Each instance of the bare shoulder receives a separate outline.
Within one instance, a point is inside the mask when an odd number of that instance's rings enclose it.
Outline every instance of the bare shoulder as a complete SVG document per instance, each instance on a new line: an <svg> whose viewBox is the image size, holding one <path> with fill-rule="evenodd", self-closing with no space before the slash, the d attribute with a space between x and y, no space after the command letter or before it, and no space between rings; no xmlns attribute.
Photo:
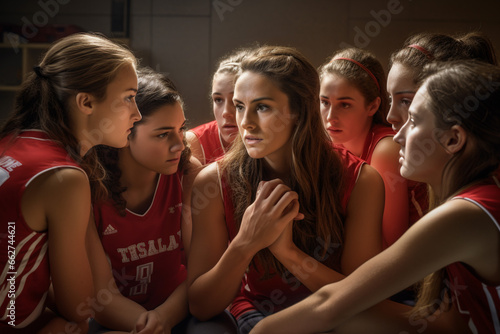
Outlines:
<svg viewBox="0 0 500 334"><path fill-rule="evenodd" d="M90 206L90 187L88 179L85 173L81 170L73 168L58 168L41 174L30 182L23 196L21 203L21 208L23 216L30 228L36 231L44 231L47 227L47 218L52 216L55 211L61 211L64 207L64 203L68 203L72 205L86 205Z"/></svg>
<svg viewBox="0 0 500 334"><path fill-rule="evenodd" d="M203 164L205 163L202 145L201 144L198 137L197 137L195 133L191 131L187 131L185 135L186 139L190 146L192 154L196 158Z"/></svg>
<svg viewBox="0 0 500 334"><path fill-rule="evenodd" d="M431 252L434 260L439 260L442 267L455 262L465 262L475 269L479 276L486 277L491 281L495 280L500 281L500 274L498 249L500 245L500 231L489 215L474 203L461 199L454 199L446 202L430 212L413 225L401 239L402 244L413 245L421 252ZM496 266L496 272L491 271Z"/></svg>
<svg viewBox="0 0 500 334"><path fill-rule="evenodd" d="M357 189L365 189L367 190L374 187L377 189L381 187L383 189L384 186L382 178L377 170L373 167L365 163L361 168L356 184L353 191Z"/></svg>
<svg viewBox="0 0 500 334"><path fill-rule="evenodd" d="M194 142L198 142L198 138L195 133L189 130L185 132L186 139L191 145Z"/></svg>
<svg viewBox="0 0 500 334"><path fill-rule="evenodd" d="M195 187L204 186L208 184L219 184L218 170L217 163L214 162L206 166L200 171L196 177L194 184Z"/></svg>
<svg viewBox="0 0 500 334"><path fill-rule="evenodd" d="M378 142L374 149L372 156L371 164L379 165L384 167L385 169L389 166L396 166L399 170L399 157L400 145L394 141L392 137L385 137Z"/></svg>

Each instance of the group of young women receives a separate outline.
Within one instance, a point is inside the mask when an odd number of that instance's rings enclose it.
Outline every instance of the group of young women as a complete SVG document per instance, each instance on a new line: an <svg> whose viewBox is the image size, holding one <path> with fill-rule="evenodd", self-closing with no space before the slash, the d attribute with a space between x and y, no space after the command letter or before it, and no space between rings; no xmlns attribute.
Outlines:
<svg viewBox="0 0 500 334"><path fill-rule="evenodd" d="M0 291L1 333L285 333L500 333L500 183L497 178L500 161L500 73L492 46L486 37L475 33L455 38L440 34L419 34L411 37L391 57L387 80L381 62L368 51L353 48L336 51L317 71L296 48L267 46L240 49L220 61L211 86L215 121L187 130L181 95L169 79L151 69L139 67L133 53L97 34L74 34L55 43L24 83L12 114L0 130L0 190L3 231L0 238L1 287Z"/></svg>

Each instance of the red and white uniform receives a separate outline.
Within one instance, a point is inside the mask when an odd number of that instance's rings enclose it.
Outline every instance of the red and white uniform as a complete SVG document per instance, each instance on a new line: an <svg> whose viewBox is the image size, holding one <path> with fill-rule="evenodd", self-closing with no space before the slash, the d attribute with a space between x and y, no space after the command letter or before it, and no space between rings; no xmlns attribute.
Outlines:
<svg viewBox="0 0 500 334"><path fill-rule="evenodd" d="M171 175L160 175L152 203L148 210L143 214L137 214L127 209L124 217L120 216L110 200L95 206L94 211L97 226L102 237L101 241L104 249L110 261L117 286L125 297L129 298L149 310L153 309L162 304L186 277L186 270L182 262L181 225L182 197L181 171Z"/></svg>
<svg viewBox="0 0 500 334"><path fill-rule="evenodd" d="M259 263L255 260L256 268L252 265L250 265L247 273L242 281L242 286L240 294L236 297L231 306L231 313L237 318L249 311L257 310L265 314L271 314L292 305L310 295L311 291L306 288L297 278L290 273L283 276L275 275L268 279L262 281L263 270ZM361 167L364 162L345 150L337 147L337 150L345 166L345 173L346 187L344 191L344 196L342 200L342 207L346 210L350 195L358 177ZM226 184L224 177L220 177L220 182L223 195L226 223L230 240L236 236L237 232L234 220L234 208L231 195L230 186ZM323 246L318 239L318 253L322 250ZM332 248L326 253L331 254L336 248Z"/></svg>
<svg viewBox="0 0 500 334"><path fill-rule="evenodd" d="M15 325L20 328L25 327L38 318L44 309L48 290L51 283L48 253L48 232L35 232L26 223L21 211L21 200L28 185L38 176L48 171L63 168L74 168L82 170L69 156L67 152L59 142L50 139L44 132L37 130L27 130L22 132L10 143L12 136L7 136L0 141L0 263L2 270L0 277L0 327ZM13 322L12 313L16 316Z"/></svg>
<svg viewBox="0 0 500 334"><path fill-rule="evenodd" d="M208 164L213 162L217 160L225 154L225 149L221 139L220 134L218 127L216 120L200 125L190 130L188 130L195 134L198 139L201 146L204 158L205 161L202 161L202 164Z"/></svg>
<svg viewBox="0 0 500 334"><path fill-rule="evenodd" d="M500 285L494 286L481 281L467 265L457 262L446 267L447 272L452 293L452 297L460 313L467 323L472 333L477 334L500 334ZM465 199L475 204L487 213L500 232L500 184L496 184L492 181L472 186L453 198Z"/></svg>

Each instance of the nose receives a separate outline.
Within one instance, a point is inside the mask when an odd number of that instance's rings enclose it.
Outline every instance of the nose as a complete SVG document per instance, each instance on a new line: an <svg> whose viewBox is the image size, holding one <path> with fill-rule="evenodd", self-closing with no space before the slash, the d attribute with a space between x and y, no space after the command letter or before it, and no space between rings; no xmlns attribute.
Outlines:
<svg viewBox="0 0 500 334"><path fill-rule="evenodd" d="M233 99L226 99L224 106L223 112L222 113L222 117L225 119L234 119L234 118L236 111L235 106L232 100Z"/></svg>
<svg viewBox="0 0 500 334"><path fill-rule="evenodd" d="M337 119L337 114L335 111L335 109L331 103L328 107L324 107L324 111L323 112L325 124L332 121Z"/></svg>
<svg viewBox="0 0 500 334"><path fill-rule="evenodd" d="M237 123L239 128L242 129L251 129L255 128L255 124L252 118L252 116L248 109L244 110L246 111L241 111L237 113Z"/></svg>
<svg viewBox="0 0 500 334"><path fill-rule="evenodd" d="M136 103L134 101L134 105L132 115L132 120L135 122L137 122L141 120L142 118L142 116L138 108Z"/></svg>
<svg viewBox="0 0 500 334"><path fill-rule="evenodd" d="M184 150L185 146L184 143L184 132L181 132L176 135L173 143L170 149L172 153L178 152Z"/></svg>
<svg viewBox="0 0 500 334"><path fill-rule="evenodd" d="M394 141L404 147L405 145L406 134L407 128L409 124L409 120L407 120L405 124L401 127L399 129L397 133L393 138Z"/></svg>
<svg viewBox="0 0 500 334"><path fill-rule="evenodd" d="M390 108L386 118L387 120L392 126L395 131L399 131L404 123L404 121L401 116L401 114L400 116L392 103L390 106Z"/></svg>

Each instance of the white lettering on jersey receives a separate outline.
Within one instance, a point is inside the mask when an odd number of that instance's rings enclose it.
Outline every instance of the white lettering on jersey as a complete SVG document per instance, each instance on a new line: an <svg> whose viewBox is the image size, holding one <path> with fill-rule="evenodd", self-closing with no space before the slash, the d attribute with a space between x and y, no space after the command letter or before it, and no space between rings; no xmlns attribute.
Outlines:
<svg viewBox="0 0 500 334"><path fill-rule="evenodd" d="M175 235L170 235L169 238L168 246L163 243L163 238L159 238L155 240L150 240L146 242L142 242L135 244L122 248L117 248L117 252L122 256L122 263L127 263L131 261L134 261L168 251L172 251L176 249L180 246L179 242L176 239ZM177 235L180 240L180 230Z"/></svg>

